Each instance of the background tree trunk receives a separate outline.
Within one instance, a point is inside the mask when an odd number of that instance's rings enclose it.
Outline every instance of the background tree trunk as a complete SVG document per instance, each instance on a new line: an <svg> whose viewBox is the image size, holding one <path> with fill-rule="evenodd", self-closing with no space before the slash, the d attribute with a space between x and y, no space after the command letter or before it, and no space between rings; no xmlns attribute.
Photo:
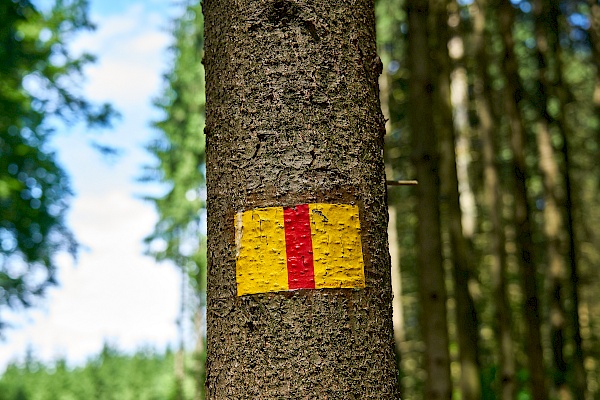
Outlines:
<svg viewBox="0 0 600 400"><path fill-rule="evenodd" d="M452 391L450 365L446 302L447 298L442 258L440 219L440 203L439 156L438 143L434 125L433 104L434 87L430 54L430 36L428 26L429 5L428 0L408 0L407 4L408 24L408 60L410 73L409 100L410 119L409 124L413 140L413 151L412 158L419 184L416 189L418 206L416 208L418 220L417 235L417 263L421 312L421 327L425 348L425 368L427 376L424 392L424 399L450 399Z"/></svg>
<svg viewBox="0 0 600 400"><path fill-rule="evenodd" d="M398 398L392 325L390 263L387 239L387 212L383 151L384 122L379 105L377 80L382 65L376 53L373 1L367 0L352 1L280 0L253 2L226 0L206 0L204 4L206 44L207 117L206 121L208 197L207 398L214 399L344 398L367 399ZM333 203L354 204L359 207L366 288L308 290L236 296L236 249L234 237L234 219L237 212L263 207L292 206L309 203Z"/></svg>
<svg viewBox="0 0 600 400"><path fill-rule="evenodd" d="M469 253L469 243L463 232L463 216L461 211L456 156L456 135L452 110L450 87L451 61L448 52L450 36L448 24L449 13L447 0L437 0L432 5L436 30L434 35L436 42L432 49L436 59L437 71L435 90L434 109L436 110L435 129L438 133L441 145L441 167L442 190L447 207L447 220L450 245L456 316L456 328L459 347L459 357L461 369L460 382L462 400L479 400L481 396L480 367L478 356L478 320L474 301L469 290L472 269Z"/></svg>
<svg viewBox="0 0 600 400"><path fill-rule="evenodd" d="M538 78L536 82L536 102L538 114L536 125L536 134L539 157L539 166L543 180L544 194L544 228L547 244L547 276L549 280L548 291L550 302L549 325L553 359L553 387L554 395L563 400L567 400L571 398L567 384L567 365L564 355L566 316L564 305L564 283L566 276L566 268L564 256L566 250L563 217L561 212L562 194L559 177L559 168L552 143L551 128L552 118L548 109L548 103L550 95L550 84L549 80L551 63L550 48L553 41L559 39L550 36L547 29L552 11L548 1L536 0L532 3L535 22L536 53L538 65ZM553 60L555 65L558 60Z"/></svg>
<svg viewBox="0 0 600 400"><path fill-rule="evenodd" d="M571 304L569 310L572 331L571 336L574 346L572 359L573 379L573 391L575 399L583 400L587 397L588 393L579 315L579 267L574 216L574 189L572 183L573 166L569 141L574 131L567 122L567 104L576 99L564 79L563 56L559 38L560 38L561 14L558 0L548 0L548 6L551 10L546 22L548 36L552 38L549 49L555 60L556 70L554 75L555 79L552 85L554 94L557 98L559 103L558 115L555 121L562 141L561 152L563 164L563 179L566 234L568 239L568 273L570 285L569 299ZM596 115L600 115L600 54L597 41L592 40L597 67L595 92L598 94L595 103ZM600 7L597 3L592 8L592 15L596 21L592 23L597 29L600 23ZM598 29L595 35L598 36Z"/></svg>
<svg viewBox="0 0 600 400"><path fill-rule="evenodd" d="M593 102L597 111L600 112L600 4L594 0L588 0L588 4L590 8L590 17L589 38L591 46L591 58L596 68L596 77L595 88L593 96Z"/></svg>
<svg viewBox="0 0 600 400"><path fill-rule="evenodd" d="M497 137L499 121L493 110L492 101L491 79L488 73L489 60L486 50L486 0L479 0L474 3L476 9L473 13L473 43L476 66L474 88L476 107L479 119L479 130L482 142L482 150L484 169L484 189L491 226L490 239L492 295L496 320L494 324L495 337L498 343L499 367L500 371L498 380L502 400L513 400L516 396L516 389L514 343L511 330L512 322L510 307L507 295L507 273L506 236L504 230L502 191L498 164Z"/></svg>
<svg viewBox="0 0 600 400"><path fill-rule="evenodd" d="M527 168L525 160L526 135L519 102L523 99L524 92L518 72L518 64L514 49L514 40L512 32L514 20L514 9L509 0L500 0L498 11L500 33L504 47L504 56L502 64L502 70L506 80L504 91L504 109L509 120L511 149L513 154L512 167L515 184L514 195L514 216L516 228L516 239L524 299L524 311L527 328L527 338L526 343L529 371L531 375L531 389L534 400L548 400L548 394L546 385L541 336L541 319L537 285L537 270L534 258L534 249L527 190Z"/></svg>

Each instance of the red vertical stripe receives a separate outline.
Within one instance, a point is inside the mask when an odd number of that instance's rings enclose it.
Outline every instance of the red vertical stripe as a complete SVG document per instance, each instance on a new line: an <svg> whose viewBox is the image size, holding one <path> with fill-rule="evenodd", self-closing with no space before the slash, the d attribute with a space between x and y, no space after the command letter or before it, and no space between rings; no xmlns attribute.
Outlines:
<svg viewBox="0 0 600 400"><path fill-rule="evenodd" d="M309 211L309 207L306 203L294 207L284 208L285 233L289 289L314 289L315 287L311 232Z"/></svg>

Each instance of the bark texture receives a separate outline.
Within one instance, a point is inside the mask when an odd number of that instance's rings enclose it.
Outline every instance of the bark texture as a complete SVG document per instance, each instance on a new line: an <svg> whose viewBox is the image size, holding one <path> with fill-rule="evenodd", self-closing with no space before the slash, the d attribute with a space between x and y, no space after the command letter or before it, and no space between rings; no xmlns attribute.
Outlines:
<svg viewBox="0 0 600 400"><path fill-rule="evenodd" d="M398 399L392 323L390 267L387 238L387 212L383 151L384 120L379 106L377 81L382 65L376 53L373 1L369 0L271 0L265 1L205 0L205 60L207 88L206 114L208 210L207 398L212 399L293 399L316 398L345 399ZM303 290L236 297L235 213L259 207L284 206L321 202L359 205L366 284L364 289Z"/></svg>

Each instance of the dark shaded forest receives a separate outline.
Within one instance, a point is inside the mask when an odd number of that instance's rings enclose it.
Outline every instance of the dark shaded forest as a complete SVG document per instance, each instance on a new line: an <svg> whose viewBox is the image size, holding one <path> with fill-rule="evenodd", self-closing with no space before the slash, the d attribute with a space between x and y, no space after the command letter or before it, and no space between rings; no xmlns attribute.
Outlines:
<svg viewBox="0 0 600 400"><path fill-rule="evenodd" d="M597 185L596 159L598 132L598 58L594 14L598 3L537 1L531 2L409 2L393 4L378 2L380 52L385 65L381 86L383 108L388 117L387 160L392 179L417 178L433 188L429 191L402 187L389 189L392 229L397 231L396 250L401 311L397 313L397 339L404 398L418 398L424 390L450 390L461 393L461 398L597 398L597 345L594 326L599 314L594 293L597 286L595 216ZM413 232L428 217L440 225L439 234ZM420 206L429 198L440 216L418 214ZM441 254L435 254L426 274L421 254L439 247ZM426 339L434 342L448 336L448 346L436 347ZM433 357L444 362L428 368L424 361ZM435 290L436 301L431 301L433 280L439 283ZM446 323L427 324L429 318Z"/></svg>
<svg viewBox="0 0 600 400"><path fill-rule="evenodd" d="M377 0L376 5L378 46L383 68L379 83L387 133L385 152L390 223L389 239L394 285L394 331L402 399L600 399L600 271L600 233L598 144L600 140L600 3L596 0L459 0ZM81 385L99 364L148 362L159 363L165 384L153 398L190 398L196 390L172 392L173 379L165 371L171 368L178 382L202 380L206 261L202 224L205 218L204 141L204 77L202 65L203 23L200 5L191 2L182 18L174 23L173 67L165 74L165 91L154 102L166 117L154 123L158 137L147 146L158 162L144 171L143 180L170 184L166 195L147 199L155 204L160 218L152 235L147 238L148 250L158 261L171 260L182 269L196 295L190 304L199 338L194 356L189 355L183 369L171 360L174 355L128 356L112 354L109 348L85 367L69 369L59 362L54 366L11 365L0 381L0 399L39 399L18 387L57 384L60 375ZM86 113L64 101L51 110L46 103L29 110L22 105L32 101L14 77L41 64L8 63L28 50L28 40L13 41L15 21L3 9L1 38L4 43L0 52L2 82L14 82L15 96L0 95L0 100L18 111L0 115L0 239L0 308L42 293L41 287L53 281L49 254L61 245L49 246L52 228L64 233L64 247L74 242L62 222L62 210L37 223L43 209L33 200L56 201L45 194L69 194L67 189L51 189L28 180L43 167L62 177L49 157L31 156L43 146L43 113L65 109ZM44 266L50 275L39 289L26 287L27 279L11 276L5 265L11 256ZM131 398L89 394L90 387L67 398ZM7 118L20 112L29 125L20 128ZM182 243L197 242L194 252L182 251ZM19 226L25 212L36 225ZM418 186L397 185L397 181L418 179ZM33 44L42 29L26 31ZM96 118L105 124L108 109ZM33 21L24 13L17 21ZM151 246L158 241L167 246Z"/></svg>

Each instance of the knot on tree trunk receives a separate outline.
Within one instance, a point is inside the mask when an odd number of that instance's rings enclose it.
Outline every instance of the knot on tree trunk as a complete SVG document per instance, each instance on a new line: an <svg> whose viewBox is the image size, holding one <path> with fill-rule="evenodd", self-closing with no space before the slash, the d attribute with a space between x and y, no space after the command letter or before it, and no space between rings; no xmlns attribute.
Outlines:
<svg viewBox="0 0 600 400"><path fill-rule="evenodd" d="M259 7L258 11L250 22L249 29L257 31L264 30L284 30L293 27L299 27L304 31L310 35L315 42L319 42L321 34L318 31L315 17L309 9L298 2L293 0L272 0Z"/></svg>
<svg viewBox="0 0 600 400"><path fill-rule="evenodd" d="M269 22L276 26L284 26L290 23L290 22L297 21L299 18L300 11L297 5L293 2L289 0L275 0L268 4L268 14L267 14Z"/></svg>

